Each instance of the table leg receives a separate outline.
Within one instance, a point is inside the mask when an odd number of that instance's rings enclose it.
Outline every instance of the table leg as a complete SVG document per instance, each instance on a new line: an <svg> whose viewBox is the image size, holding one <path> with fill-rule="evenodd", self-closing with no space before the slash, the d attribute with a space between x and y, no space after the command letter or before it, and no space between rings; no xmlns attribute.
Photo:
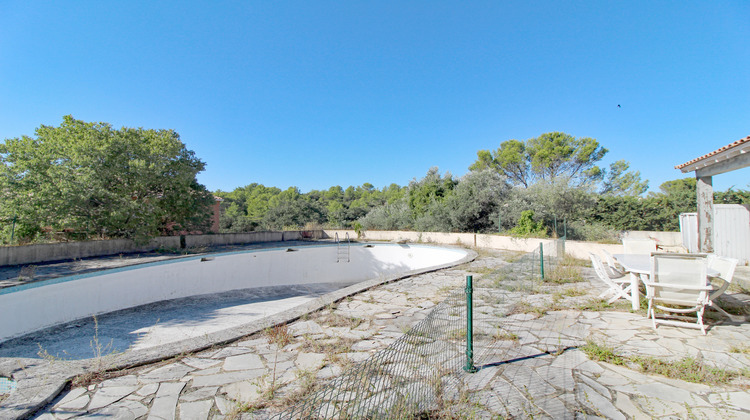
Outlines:
<svg viewBox="0 0 750 420"><path fill-rule="evenodd" d="M632 310L637 311L640 307L640 303L639 280L639 275L635 273L631 272L630 274L631 284L631 292Z"/></svg>

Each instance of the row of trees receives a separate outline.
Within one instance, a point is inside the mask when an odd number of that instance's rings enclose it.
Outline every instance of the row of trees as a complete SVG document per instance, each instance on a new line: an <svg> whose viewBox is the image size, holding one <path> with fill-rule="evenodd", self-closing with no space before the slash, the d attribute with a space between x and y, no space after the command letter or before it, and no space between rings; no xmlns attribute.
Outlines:
<svg viewBox="0 0 750 420"><path fill-rule="evenodd" d="M677 230L679 213L695 211L695 180L690 178L665 182L658 192L643 196L649 184L623 160L604 168L597 166L608 152L596 139L575 137L554 131L525 141L507 140L496 151L480 150L468 174L458 179L433 167L425 176L402 187L395 184L377 190L371 183L343 188L339 186L303 193L294 187L284 190L253 183L230 192L218 191L213 194L222 197L221 231L230 232L300 228L308 224L390 230L487 232L510 231L516 234L549 234L562 233L563 220L570 237L582 239L613 239L618 230ZM7 243L12 232L19 240L31 241L49 231L80 238L97 237L142 239L182 231L206 231L213 197L195 178L206 165L187 149L175 131L137 128L115 129L107 123L87 123L66 115L60 127L40 126L33 137L24 136L0 142L0 240ZM750 203L749 192L731 190L715 194L717 203Z"/></svg>
<svg viewBox="0 0 750 420"><path fill-rule="evenodd" d="M615 240L620 230L678 230L678 214L696 210L695 179L688 178L665 182L657 192L644 195L648 188L648 181L642 180L639 172L630 170L629 163L620 159L603 169L597 165L609 151L593 139L576 137L554 131L525 141L509 140L493 151L481 150L466 176L455 178L450 173L440 174L438 168L431 168L424 177L403 187L394 184L379 191L370 184L344 189L339 186L303 194L294 188L283 191L254 184L228 192L216 192L225 199L221 226L228 231L298 227L310 222L337 227L360 226L365 229L395 230L490 232L506 231L518 234L563 234L565 230L572 239ZM747 191L716 192L716 202L747 203L750 196ZM535 229L519 229L519 223L522 219Z"/></svg>
<svg viewBox="0 0 750 420"><path fill-rule="evenodd" d="M196 181L196 175L206 167L182 142L176 131L135 128L115 129L107 123L87 123L66 115L59 127L41 125L35 132L35 137L24 136L5 140L0 146L0 219L2 223L1 240L8 243L12 234L20 241L31 241L48 232L59 232L68 237L81 238L97 237L143 239L175 231L206 230L213 198L208 190Z"/></svg>
<svg viewBox="0 0 750 420"><path fill-rule="evenodd" d="M287 228L298 228L308 224L325 224L333 226L350 226L353 222L367 214L374 208L398 201L403 195L406 189L394 184L379 190L369 183L355 187L351 186L345 189L339 186L335 186L323 191L315 190L302 194L297 187L291 187L286 190L254 183L229 192L217 191L214 195L224 198L220 223L223 232L242 232L256 230L275 230Z"/></svg>

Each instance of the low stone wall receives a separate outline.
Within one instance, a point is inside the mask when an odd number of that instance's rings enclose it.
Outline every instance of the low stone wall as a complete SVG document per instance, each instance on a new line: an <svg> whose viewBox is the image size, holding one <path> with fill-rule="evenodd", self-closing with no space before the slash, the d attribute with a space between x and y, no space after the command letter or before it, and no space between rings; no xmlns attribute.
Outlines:
<svg viewBox="0 0 750 420"><path fill-rule="evenodd" d="M363 240L384 241L406 241L416 243L420 242L471 246L475 247L528 252L534 251L540 243L544 245L545 252L552 251L555 243L554 239L520 238L490 234L426 232L398 231L371 231L363 231ZM565 244L565 252L572 257L582 259L589 259L589 253L601 254L604 249L612 254L623 253L623 248L621 244L604 244L600 243L568 240ZM676 250L680 247L679 242L675 243L676 238L679 238L679 232L627 232L626 237L647 238L657 239L658 244L671 251ZM337 232L339 237L342 240L348 233L350 238L357 239L357 233L352 230L324 230L326 237L333 238Z"/></svg>
<svg viewBox="0 0 750 420"><path fill-rule="evenodd" d="M71 242L17 246L6 246L0 247L0 266L17 265L68 260L93 257L154 251L161 248L173 249L253 243L287 241L307 239L320 239L324 236L322 230L312 231L256 232L242 233L191 235L163 237L154 238L146 244L138 244L131 240L123 239Z"/></svg>

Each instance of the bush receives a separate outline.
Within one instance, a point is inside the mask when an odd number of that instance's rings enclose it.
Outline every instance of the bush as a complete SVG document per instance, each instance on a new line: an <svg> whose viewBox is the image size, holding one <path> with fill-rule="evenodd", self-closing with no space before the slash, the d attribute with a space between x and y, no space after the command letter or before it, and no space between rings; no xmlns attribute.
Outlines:
<svg viewBox="0 0 750 420"><path fill-rule="evenodd" d="M620 243L621 237L620 231L617 230L603 223L597 222L587 222L584 220L575 220L567 224L567 239L574 240L590 241L606 243Z"/></svg>
<svg viewBox="0 0 750 420"><path fill-rule="evenodd" d="M541 236L546 236L546 229L542 222L536 222L533 220L534 212L530 210L527 210L522 212L517 225L511 231L512 234L522 236L532 236L536 237Z"/></svg>
<svg viewBox="0 0 750 420"><path fill-rule="evenodd" d="M411 213L404 199L392 204L385 204L379 207L374 208L365 216L359 219L358 223L366 230L408 230L411 226Z"/></svg>

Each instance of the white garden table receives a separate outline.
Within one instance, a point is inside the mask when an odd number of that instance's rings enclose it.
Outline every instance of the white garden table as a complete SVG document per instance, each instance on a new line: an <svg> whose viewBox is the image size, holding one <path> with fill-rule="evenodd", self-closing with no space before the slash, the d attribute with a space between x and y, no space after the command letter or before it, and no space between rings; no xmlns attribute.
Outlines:
<svg viewBox="0 0 750 420"><path fill-rule="evenodd" d="M650 254L614 254L613 256L626 272L628 272L631 278L631 283L632 309L636 310L640 308L640 301L639 282L641 278L650 276L652 265L652 259ZM710 277L716 277L719 273L715 269L707 268L706 274Z"/></svg>

